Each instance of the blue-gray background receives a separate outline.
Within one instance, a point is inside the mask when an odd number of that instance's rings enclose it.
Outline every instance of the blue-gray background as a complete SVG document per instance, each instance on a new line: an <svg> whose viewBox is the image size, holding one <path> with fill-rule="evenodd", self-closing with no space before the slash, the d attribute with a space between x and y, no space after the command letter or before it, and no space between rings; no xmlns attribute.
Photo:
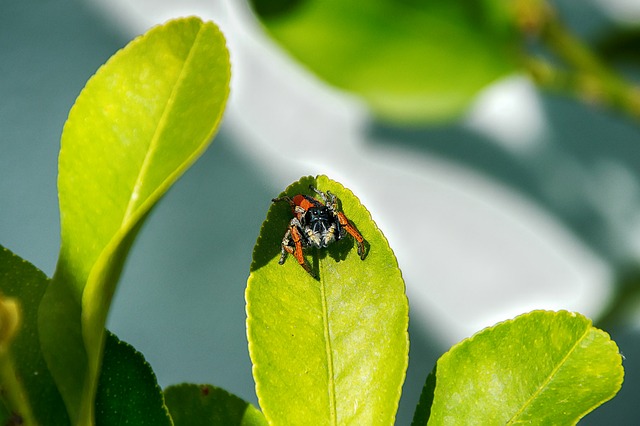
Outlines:
<svg viewBox="0 0 640 426"><path fill-rule="evenodd" d="M210 149L169 192L150 217L132 251L109 323L119 336L139 348L156 371L162 386L186 381L215 384L256 403L245 337L244 288L254 243L271 198L282 190L234 147L234 134L223 128ZM67 113L85 82L105 60L129 40L94 10L75 0L0 1L0 243L51 275L55 266L59 241L59 220L56 192L58 142ZM374 140L391 132L410 150L434 152L491 175L524 192L552 212L603 257L616 264L615 241L604 237L609 228L596 212L555 202L541 190L545 169L535 164L514 164L513 159L454 124L429 130L405 132L381 127L373 129ZM603 155L614 159L636 171L640 161L640 127L614 114L593 110L566 99L548 96L543 100L556 132L558 153L586 163ZM637 329L629 325L618 325L609 330L625 355L626 382L618 397L584 419L583 424L637 424L637 397L640 393L640 348ZM397 424L408 424L424 380L439 355L446 350L414 321L411 326L411 360ZM599 23L588 6L571 14L585 28Z"/></svg>

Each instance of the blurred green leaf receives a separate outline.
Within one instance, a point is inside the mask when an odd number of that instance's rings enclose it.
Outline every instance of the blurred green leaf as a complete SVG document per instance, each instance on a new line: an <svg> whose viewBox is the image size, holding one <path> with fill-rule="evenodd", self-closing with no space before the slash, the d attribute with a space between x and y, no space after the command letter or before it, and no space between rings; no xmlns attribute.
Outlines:
<svg viewBox="0 0 640 426"><path fill-rule="evenodd" d="M557 312L535 311L487 329L456 345L438 360L435 376L435 390L430 410L429 425L485 424L537 424L564 425L573 424L595 408L615 396L623 381L622 359L617 346L606 333L592 326L590 320L578 314L564 311ZM421 404L415 418L424 418L424 410L430 408ZM425 386L425 392L430 392L430 387Z"/></svg>
<svg viewBox="0 0 640 426"><path fill-rule="evenodd" d="M74 423L91 424L93 404L104 340L104 325L113 294L129 248L149 211L167 190L207 147L220 122L229 89L230 66L224 39L215 24L185 17L152 29L117 53L89 80L72 109L63 131L58 183L62 228L60 256L52 284L45 294L39 316L40 335L45 356Z"/></svg>
<svg viewBox="0 0 640 426"><path fill-rule="evenodd" d="M209 385L185 384L169 386L165 391L165 400L174 422L174 426L266 426L267 422L262 413L249 403L219 388Z"/></svg>
<svg viewBox="0 0 640 426"><path fill-rule="evenodd" d="M386 120L401 122L420 122L447 119L459 115L483 87L517 69L519 39L512 21L512 4L491 0L439 0L427 1L405 0L321 0L279 1L265 0L250 0L254 8L269 33L293 56L319 77L339 88L356 93L364 98L376 114Z"/></svg>
<svg viewBox="0 0 640 426"><path fill-rule="evenodd" d="M393 424L408 361L408 307L404 284L394 255L385 238L353 193L325 176L304 178L288 187L282 195L313 194L308 187L312 184L322 191L330 191L340 198L343 211L367 241L369 250L364 261L358 256L353 238L348 236L324 250L310 250L307 257L319 277L315 280L290 255L284 265L279 265L280 244L292 215L288 203L274 203L269 210L254 250L253 262L246 292L249 348L260 406L269 422L275 424Z"/></svg>
<svg viewBox="0 0 640 426"><path fill-rule="evenodd" d="M38 336L37 321L38 307L50 280L36 267L12 253L0 245L0 291L6 296L15 298L20 302L21 324L18 333L10 346L10 353L17 373L17 377L25 392L35 421L41 425L69 425L69 420L63 402L45 362L40 347L40 341ZM14 412L24 417L15 407L10 407L9 412ZM5 394L0 392L0 397L4 398Z"/></svg>
<svg viewBox="0 0 640 426"><path fill-rule="evenodd" d="M11 412L7 406L5 405L5 401L4 399L0 399L0 422L2 422L2 424L10 424L10 417L12 416Z"/></svg>
<svg viewBox="0 0 640 426"><path fill-rule="evenodd" d="M130 345L121 341L113 333L106 332L104 355L96 397L95 407L96 413L96 425L103 426L113 426L129 424L139 426L169 426L173 425L167 409L164 404L163 393L157 383L155 375L143 356Z"/></svg>

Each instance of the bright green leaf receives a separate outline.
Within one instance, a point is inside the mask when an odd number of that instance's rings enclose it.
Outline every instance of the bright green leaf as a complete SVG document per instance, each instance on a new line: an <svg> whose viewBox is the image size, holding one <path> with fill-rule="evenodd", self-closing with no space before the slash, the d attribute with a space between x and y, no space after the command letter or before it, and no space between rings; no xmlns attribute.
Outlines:
<svg viewBox="0 0 640 426"><path fill-rule="evenodd" d="M36 422L42 425L68 425L69 421L60 395L48 370L40 348L40 342L38 337L37 320L38 307L49 282L48 278L37 268L0 246L0 292L6 296L15 298L19 301L21 321L18 332L10 347L10 355L13 361L18 380L21 384ZM9 412L16 412L23 418L29 418L12 406Z"/></svg>
<svg viewBox="0 0 640 426"><path fill-rule="evenodd" d="M104 339L104 325L115 288L128 251L147 214L166 191L208 146L220 121L229 90L229 60L223 36L212 22L204 23L196 17L172 21L153 29L117 53L90 79L71 110L63 131L58 183L62 228L60 257L52 284L45 295L39 317L40 334L44 353L74 423L91 424L93 403Z"/></svg>
<svg viewBox="0 0 640 426"><path fill-rule="evenodd" d="M167 409L164 404L163 393L157 383L155 375L143 356L130 345L121 341L111 333L106 333L104 355L95 403L96 419L96 425L103 426L113 426L129 424L139 426L172 426L172 422Z"/></svg>
<svg viewBox="0 0 640 426"><path fill-rule="evenodd" d="M260 406L269 422L274 424L355 425L393 423L408 361L408 307L403 280L394 255L385 238L353 193L325 176L316 178L306 177L288 187L284 193L290 196L301 194L314 195L309 188L310 183L323 191L331 191L341 200L342 210L368 242L368 252L364 261L358 256L353 238L348 235L325 250L310 250L306 258L313 266L319 279L314 279L290 255L284 265L279 265L280 243L292 216L289 204L282 202L274 203L269 210L256 245L246 292L249 348Z"/></svg>
<svg viewBox="0 0 640 426"><path fill-rule="evenodd" d="M497 79L515 71L517 66L517 44L519 39L513 30L511 6L500 1L488 0L451 1L447 0L418 1L378 0L304 0L275 2L279 7L273 8L273 0L251 0L268 31L288 52L321 78L333 85L362 96L379 116L385 119L403 122L415 122L439 120L453 117L461 113L481 89Z"/></svg>
<svg viewBox="0 0 640 426"><path fill-rule="evenodd" d="M165 400L174 422L174 426L266 426L267 422L262 413L249 403L236 396L216 387L209 385L181 384L168 387L165 391Z"/></svg>
<svg viewBox="0 0 640 426"><path fill-rule="evenodd" d="M438 360L435 375L435 392L426 386L425 392L433 392L433 402L430 409L429 425L526 424L568 425L577 423L583 416L614 396L620 388L623 380L622 359L617 346L605 332L594 327L589 319L571 312L534 311L487 329L455 346ZM430 407L420 405L416 418L424 415L424 410Z"/></svg>

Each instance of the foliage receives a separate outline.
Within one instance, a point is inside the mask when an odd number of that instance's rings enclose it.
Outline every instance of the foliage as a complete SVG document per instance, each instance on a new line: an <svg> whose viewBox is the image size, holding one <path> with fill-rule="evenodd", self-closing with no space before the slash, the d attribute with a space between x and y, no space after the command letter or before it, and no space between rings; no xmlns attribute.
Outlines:
<svg viewBox="0 0 640 426"><path fill-rule="evenodd" d="M474 424L480 419L490 419L501 424L533 423L540 424L574 424L587 413L618 393L623 379L623 371L617 346L606 333L592 326L590 320L578 314L567 312L533 311L485 330L456 345L440 358L428 379L412 424L426 424L427 419L431 425L450 424Z"/></svg>
<svg viewBox="0 0 640 426"><path fill-rule="evenodd" d="M482 6L485 2L467 2L436 1L422 2L382 0L375 1L305 0L290 3L290 7L275 12L265 9L271 2L267 0L252 0L270 34L287 49L289 53L330 84L363 96L378 115L399 121L415 121L444 119L460 113L484 86L515 70L516 66L515 34L503 19L480 20L476 12L484 17L490 13L495 16L499 11L487 11Z"/></svg>
<svg viewBox="0 0 640 426"><path fill-rule="evenodd" d="M25 419L39 424L62 425L69 423L63 401L46 364L41 350L37 325L38 308L46 288L50 281L43 273L5 248L0 247L0 290L4 297L12 297L19 303L20 328L2 361L5 365L2 369L3 373L1 382L4 388L13 389L5 373L6 363L11 361L14 374L22 388L20 392L28 402L29 406L16 409L15 404L8 404L12 411L18 412ZM2 325L6 321L3 314Z"/></svg>
<svg viewBox="0 0 640 426"><path fill-rule="evenodd" d="M150 365L145 360L141 353L137 352L131 345L121 341L111 333L107 332L104 350L104 354L95 402L95 424L107 426L120 424L122 418L126 418L129 423L137 425L162 426L169 426L173 424L163 400L162 394Z"/></svg>
<svg viewBox="0 0 640 426"><path fill-rule="evenodd" d="M227 392L222 389L209 385L182 384L168 387L165 391L165 400L175 426L222 425L257 426L267 425L265 418L254 406Z"/></svg>
<svg viewBox="0 0 640 426"><path fill-rule="evenodd" d="M275 424L303 424L311 418L318 424L390 424L394 418L408 361L408 307L403 281L394 256L386 240L365 209L350 191L324 176L304 178L288 187L282 195L312 194L309 185L337 195L349 217L365 237L369 247L366 259L362 261L353 248L353 239L345 238L323 252L314 253L314 269L319 271L317 280L299 266L292 257L283 265L278 265L280 241L287 227L290 208L286 203L274 203L267 216L254 251L254 261L246 290L249 349L254 368L257 394L267 419Z"/></svg>
<svg viewBox="0 0 640 426"><path fill-rule="evenodd" d="M61 215L62 238L59 260L54 277L50 280L32 266L3 249L1 267L1 291L19 302L22 327L2 360L5 415L19 418L31 424L95 424L119 424L122 415L154 424L172 424L150 367L134 349L105 333L104 327L113 294L129 248L148 213L172 184L208 146L220 122L229 90L230 66L224 38L215 25L194 18L176 20L152 29L117 53L90 79L71 110L62 135L58 185Z"/></svg>
<svg viewBox="0 0 640 426"><path fill-rule="evenodd" d="M636 86L619 75L609 61L612 55L599 55L573 35L560 20L557 12L544 0L455 0L412 1L376 0L343 1L332 0L251 0L254 10L268 33L301 64L329 84L361 96L380 119L391 122L419 124L459 117L482 89L499 79L512 74L527 74L542 87L558 90L592 102L599 102L640 118L640 97ZM637 44L628 43L630 37L603 42L604 53L631 54L637 60Z"/></svg>
<svg viewBox="0 0 640 426"><path fill-rule="evenodd" d="M280 241L292 215L285 203L274 203L260 232L247 285L247 331L257 393L263 413L246 402L210 385L183 384L160 390L152 370L141 354L103 328L127 253L152 208L175 181L207 147L219 125L229 91L230 67L224 40L215 24L188 17L156 27L114 55L89 81L71 111L62 136L58 183L62 234L59 261L52 279L4 248L0 248L0 413L2 422L52 425L173 424L385 424L393 423L408 361L408 304L401 274L392 250L367 211L350 190L324 176L302 178L284 191L283 195L310 194L309 185L337 194L341 208L368 241L365 260L356 255L349 236L322 250L310 250L306 255L318 273L315 279L291 259L279 266ZM533 312L489 329L455 346L437 362L416 412L416 423L470 423L499 417L511 422L533 418L551 423L573 422L617 393L622 381L621 358L614 342L582 316L571 313Z"/></svg>

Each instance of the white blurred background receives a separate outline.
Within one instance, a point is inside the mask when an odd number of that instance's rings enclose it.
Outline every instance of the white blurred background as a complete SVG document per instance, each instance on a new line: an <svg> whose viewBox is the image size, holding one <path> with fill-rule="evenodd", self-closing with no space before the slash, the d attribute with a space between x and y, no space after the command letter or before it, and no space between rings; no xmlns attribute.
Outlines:
<svg viewBox="0 0 640 426"><path fill-rule="evenodd" d="M57 154L62 126L75 97L96 68L131 38L154 25L178 16L195 15L218 22L227 38L232 60L232 91L223 126L211 148L168 194L150 217L132 251L109 318L109 328L142 352L155 370L161 387L185 381L214 384L256 403L246 345L243 294L254 243L272 197L303 175L325 174L354 190L388 238L400 262L411 305L411 357L397 424L408 424L425 379L438 357L454 343L484 327L533 309L569 309L599 320L615 296L620 273L640 255L640 125L610 112L599 111L564 98L539 93L524 76L513 76L485 89L461 122L420 129L393 128L375 121L360 100L331 88L308 73L268 39L240 0L213 1L40 0L29 2L0 2L0 243L52 275L60 237L56 194ZM633 314L608 328L626 356L626 384L618 397L585 419L582 424L633 424L640 371L637 321ZM640 20L640 8L633 1L595 1L576 4L566 1L557 3L573 25L588 36L608 19Z"/></svg>

